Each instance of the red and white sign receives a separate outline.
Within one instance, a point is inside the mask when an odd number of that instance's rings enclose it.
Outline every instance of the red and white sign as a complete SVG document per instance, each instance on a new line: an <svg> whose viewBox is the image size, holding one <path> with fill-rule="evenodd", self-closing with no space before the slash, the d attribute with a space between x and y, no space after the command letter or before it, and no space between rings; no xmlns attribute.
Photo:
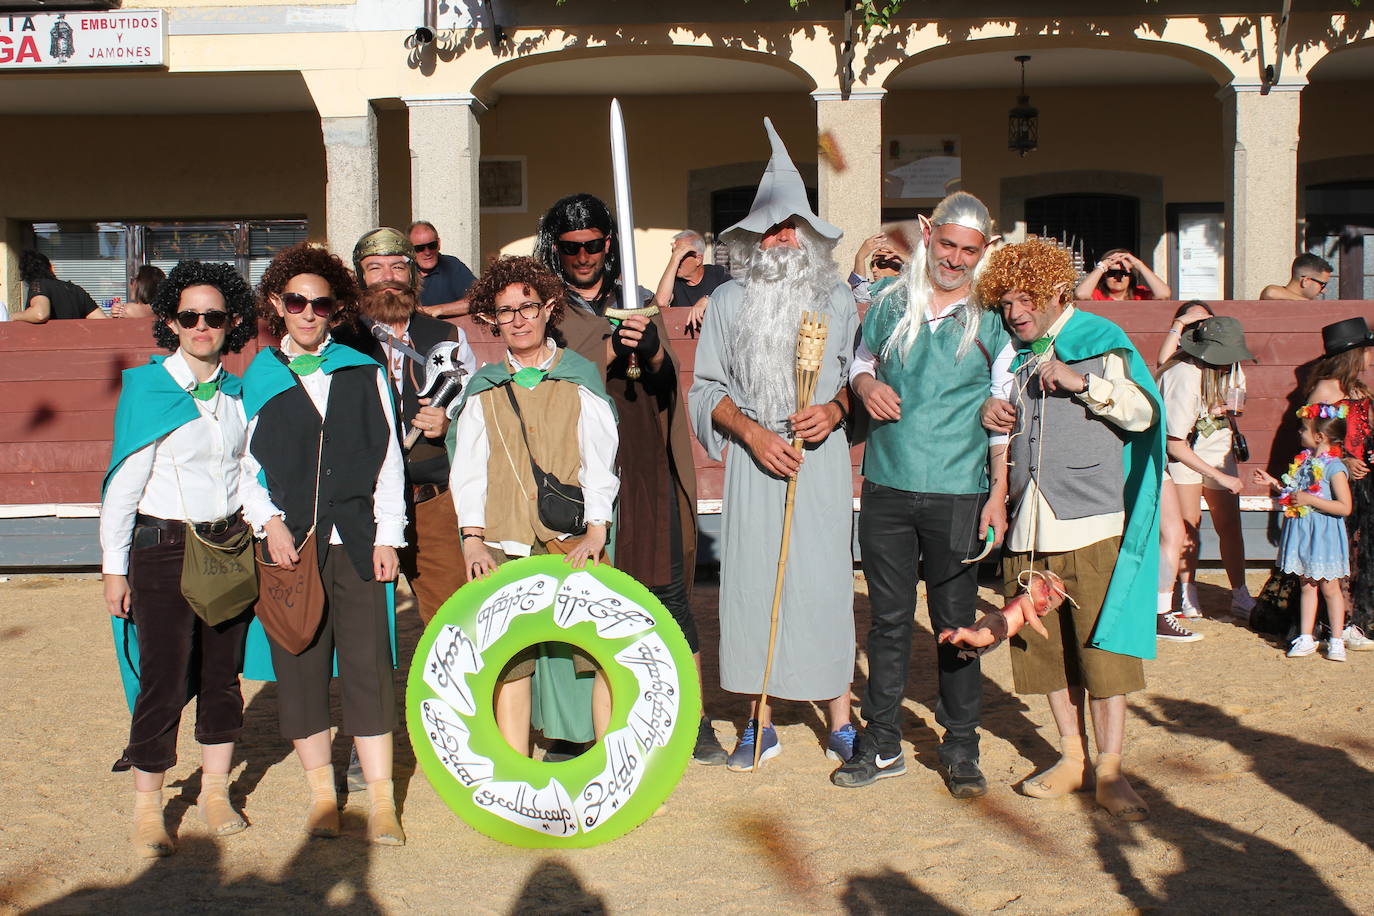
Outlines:
<svg viewBox="0 0 1374 916"><path fill-rule="evenodd" d="M114 10L91 12L72 11L34 14L0 13L0 70L159 66L165 62L165 18L162 10Z"/></svg>

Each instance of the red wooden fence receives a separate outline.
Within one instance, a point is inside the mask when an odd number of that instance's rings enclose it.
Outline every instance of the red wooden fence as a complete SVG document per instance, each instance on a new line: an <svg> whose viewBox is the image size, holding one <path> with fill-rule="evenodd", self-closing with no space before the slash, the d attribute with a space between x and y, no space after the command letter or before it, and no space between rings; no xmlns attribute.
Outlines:
<svg viewBox="0 0 1374 916"><path fill-rule="evenodd" d="M143 363L156 350L147 319L99 321L56 321L39 327L13 322L0 324L0 505L95 503L99 497L99 485L108 460L121 369ZM1239 424L1250 440L1253 465L1284 464L1298 445L1287 401L1297 387L1299 368L1321 354L1321 326L1358 314L1374 323L1374 301L1296 303L1235 301L1213 303L1216 313L1235 316L1244 323L1250 348L1260 360L1247 370L1250 400ZM1135 302L1119 304L1093 303L1087 307L1122 325L1152 365L1178 303ZM681 366L684 397L690 382L696 341L683 331L686 309L670 309L666 319ZM721 491L721 468L696 449L696 463L701 499L719 499ZM481 362L498 358L502 347L488 331L461 319ZM241 372L267 338L261 337L227 361L231 370ZM853 449L856 478L861 448ZM1247 493L1261 494L1247 483Z"/></svg>

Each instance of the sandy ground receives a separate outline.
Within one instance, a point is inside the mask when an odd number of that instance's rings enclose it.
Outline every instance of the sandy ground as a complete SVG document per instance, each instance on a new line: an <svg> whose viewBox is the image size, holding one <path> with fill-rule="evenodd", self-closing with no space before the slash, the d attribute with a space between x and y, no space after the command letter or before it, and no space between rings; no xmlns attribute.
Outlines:
<svg viewBox="0 0 1374 916"><path fill-rule="evenodd" d="M905 735L916 755L906 775L858 791L833 788L820 745L821 713L807 704L784 705L777 713L784 753L755 776L692 765L663 813L617 841L586 851L544 853L507 847L475 833L450 813L415 766L403 732L397 758L409 847L375 850L362 841L365 798L350 798L343 839L306 841L301 830L305 795L300 769L276 734L274 687L245 683L249 711L231 788L253 827L218 843L208 837L193 807L200 773L189 717L183 721L170 818L181 847L173 858L150 863L133 857L127 841L130 778L108 772L126 738L127 723L95 576L26 576L0 584L0 699L6 724L0 756L0 910L52 913L198 912L647 913L743 912L972 913L1244 912L1249 910L1374 913L1374 809L1368 804L1374 751L1370 738L1373 653L1353 653L1349 664L1285 659L1276 647L1224 619L1227 594L1210 575L1202 601L1219 618L1198 621L1204 642L1166 645L1147 669L1151 687L1130 700L1127 768L1154 815L1144 825L1117 824L1083 797L1046 801L1021 796L1014 786L1057 756L1054 730L1043 700L1014 696L1006 651L988 658L982 760L992 788L984 799L959 802L947 795L935 764L933 653L928 631L918 632ZM697 606L708 644L707 699L729 747L743 707L737 700L712 690L715 588L703 581ZM413 611L402 615L402 649L412 648L420 630ZM859 594L860 633L866 630L866 604Z"/></svg>

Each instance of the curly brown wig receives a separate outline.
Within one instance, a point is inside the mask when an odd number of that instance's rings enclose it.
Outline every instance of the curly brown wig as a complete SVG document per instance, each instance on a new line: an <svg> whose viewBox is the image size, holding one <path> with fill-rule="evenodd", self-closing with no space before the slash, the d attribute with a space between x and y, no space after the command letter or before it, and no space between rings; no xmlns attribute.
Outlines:
<svg viewBox="0 0 1374 916"><path fill-rule="evenodd" d="M257 288L257 305L259 315L267 321L271 332L277 336L285 335L285 323L272 304L270 297L281 293L292 278L304 274L316 275L325 280L337 302L337 307L330 319L331 326L353 321L357 313L359 290L353 275L338 256L332 255L323 246L306 242L281 250L272 260L262 276Z"/></svg>
<svg viewBox="0 0 1374 916"><path fill-rule="evenodd" d="M233 322L226 330L224 352L237 352L251 339L257 336L257 327L252 290L235 268L226 263L212 263L193 260L184 260L177 263L165 280L159 286L149 305L156 319L153 325L153 334L157 345L171 351L179 346L179 337L167 324L179 310L181 296L185 289L195 286L206 285L216 288L224 298L225 308Z"/></svg>
<svg viewBox="0 0 1374 916"><path fill-rule="evenodd" d="M1001 297L1011 291L1021 291L1030 295L1037 309L1043 309L1052 298L1072 288L1078 275L1073 267L1070 254L1062 248L1040 241L1030 241L1005 246L993 252L982 272L976 290L978 299L986 308L998 310Z"/></svg>
<svg viewBox="0 0 1374 916"><path fill-rule="evenodd" d="M470 314L488 326L493 336L500 334L496 321L495 297L512 284L520 284L526 294L537 298L541 303L553 305L548 324L549 329L555 327L561 319L565 308L564 284L556 275L534 258L525 256L506 256L490 260L485 271L468 292Z"/></svg>

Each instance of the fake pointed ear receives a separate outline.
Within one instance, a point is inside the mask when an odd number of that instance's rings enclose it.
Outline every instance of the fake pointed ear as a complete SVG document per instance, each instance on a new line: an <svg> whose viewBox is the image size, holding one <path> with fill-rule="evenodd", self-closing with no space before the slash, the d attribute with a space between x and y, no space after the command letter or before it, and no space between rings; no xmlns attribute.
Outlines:
<svg viewBox="0 0 1374 916"><path fill-rule="evenodd" d="M989 238L984 249L989 249L996 245L1003 243L1005 240L1003 234L996 234Z"/></svg>
<svg viewBox="0 0 1374 916"><path fill-rule="evenodd" d="M918 214L917 219L920 226L922 239L925 244L929 245L930 240L932 233L933 227L929 218L923 215Z"/></svg>

